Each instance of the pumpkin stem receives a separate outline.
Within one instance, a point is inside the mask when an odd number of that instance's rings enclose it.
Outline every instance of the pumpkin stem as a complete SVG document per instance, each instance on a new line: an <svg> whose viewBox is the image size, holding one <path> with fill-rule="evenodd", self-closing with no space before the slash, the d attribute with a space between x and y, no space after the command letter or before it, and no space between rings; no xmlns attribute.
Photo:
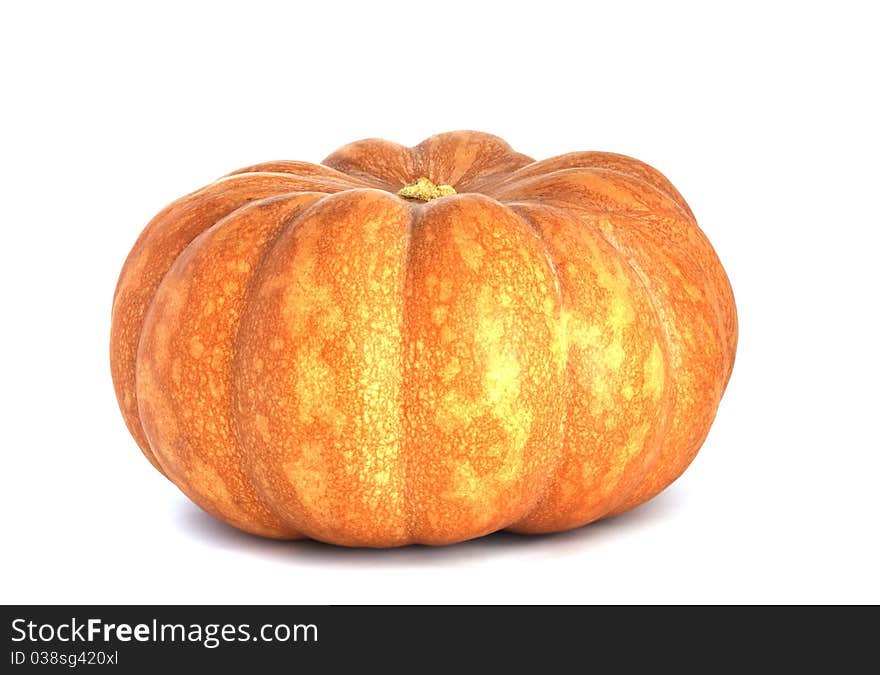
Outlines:
<svg viewBox="0 0 880 675"><path fill-rule="evenodd" d="M396 193L402 197L427 202L445 196L456 194L456 190L450 185L443 184L439 185L434 184L429 178L421 177L414 182L406 185Z"/></svg>

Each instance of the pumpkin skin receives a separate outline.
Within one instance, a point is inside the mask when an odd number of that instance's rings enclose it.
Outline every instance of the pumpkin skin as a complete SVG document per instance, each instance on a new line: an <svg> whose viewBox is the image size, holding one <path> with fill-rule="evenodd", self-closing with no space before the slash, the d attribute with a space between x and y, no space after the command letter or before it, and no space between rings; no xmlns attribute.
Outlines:
<svg viewBox="0 0 880 675"><path fill-rule="evenodd" d="M126 424L147 458L200 507L239 529L284 540L308 537L340 545L377 547L458 542L502 529L537 534L570 529L633 508L659 493L685 471L706 437L733 367L738 332L734 299L724 269L681 195L660 172L632 158L603 152L575 152L536 163L489 134L468 131L439 134L410 149L379 139L345 145L318 165L284 160L247 167L174 202L149 222L125 262L114 296L110 352L114 386ZM427 202L399 197L397 191L423 177L457 192Z"/></svg>

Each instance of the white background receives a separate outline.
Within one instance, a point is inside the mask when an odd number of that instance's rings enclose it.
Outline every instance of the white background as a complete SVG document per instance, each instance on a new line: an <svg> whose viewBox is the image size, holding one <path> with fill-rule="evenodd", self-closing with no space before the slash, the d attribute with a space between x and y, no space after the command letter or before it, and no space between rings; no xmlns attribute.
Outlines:
<svg viewBox="0 0 880 675"><path fill-rule="evenodd" d="M880 255L877 22L866 3L737 3L724 12L711 3L440 2L423 3L139 3L6 3L0 11L0 174L2 445L2 602L311 603L428 602L880 602L878 538L878 261ZM412 145L431 134L459 128L489 130L537 159L573 150L598 149L630 154L661 168L684 194L727 268L738 303L742 337L734 374L708 441L690 471L661 497L629 514L569 533L535 539L502 534L445 549L347 550L309 542L277 543L240 534L202 514L146 462L125 429L114 398L108 367L109 308L119 268L143 225L167 202L240 166L277 157L317 161L348 141L376 135Z"/></svg>

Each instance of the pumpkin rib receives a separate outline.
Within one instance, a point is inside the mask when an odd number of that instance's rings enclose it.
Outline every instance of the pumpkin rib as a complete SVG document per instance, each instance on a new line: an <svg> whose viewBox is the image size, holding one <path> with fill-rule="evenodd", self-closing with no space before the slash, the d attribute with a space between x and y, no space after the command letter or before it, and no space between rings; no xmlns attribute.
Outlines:
<svg viewBox="0 0 880 675"><path fill-rule="evenodd" d="M511 185L530 178L549 175L558 171L573 169L601 169L636 179L662 193L677 205L690 218L695 219L689 206L680 193L664 175L653 167L634 158L621 154L596 151L584 151L564 154L534 162L515 171L499 182L487 187L495 189Z"/></svg>
<svg viewBox="0 0 880 675"><path fill-rule="evenodd" d="M627 216L621 216L633 224L633 229L646 237L656 240L658 247L665 246L675 253L675 258L689 260L700 269L703 281L702 285L714 314L718 339L721 345L723 378L725 387L732 371L736 337L735 332L731 335L728 324L728 317L725 307L730 307L734 315L733 323L735 327L735 305L728 302L724 288L729 288L729 281L713 247L705 235L695 222L688 223L688 233L696 236L705 247L703 251L692 252L693 242L689 239L674 243L674 247L670 247L670 242L659 229L653 229L657 225L665 225L660 217L644 217L633 219ZM669 230L676 230L675 224L670 224Z"/></svg>
<svg viewBox="0 0 880 675"><path fill-rule="evenodd" d="M601 152L587 152L592 166L597 166L609 171L619 173L641 182L655 190L671 200L681 209L686 216L696 223L694 215L685 199L668 178L655 168L646 163L629 156L615 153Z"/></svg>
<svg viewBox="0 0 880 675"><path fill-rule="evenodd" d="M704 270L711 282L711 290L715 297L715 311L720 323L720 336L723 341L726 364L725 387L731 375L736 352L737 334L737 323L736 308L727 274L711 242L699 226L691 209L682 195L663 174L650 165L628 156L611 153L599 153L602 161L622 162L627 165L627 169L621 168L619 172L645 184L675 202L687 217L688 223L688 232L697 238L713 268L720 273L716 284L713 275ZM636 169L635 173L628 169Z"/></svg>
<svg viewBox="0 0 880 675"><path fill-rule="evenodd" d="M669 206L662 204L649 204L629 185L617 185L618 194L603 193L580 183L573 183L578 187L583 187L586 199L590 200L593 206L585 206L582 201L569 196L564 188L572 186L563 183L568 179L610 178L633 182L637 180L627 174L598 167L574 167L555 170L545 174L533 175L511 183L499 186L494 192L499 200L524 201L535 201L536 198L556 200L574 204L581 209L585 209L608 215L623 214L639 217L646 217L661 211L671 216L681 212L680 207L665 194L654 190L649 184L645 183L639 186L649 187L663 201L669 202ZM628 193L626 197L636 203L628 208L619 201L624 191ZM608 188L607 179L601 187ZM538 185L539 191L533 190Z"/></svg>
<svg viewBox="0 0 880 675"><path fill-rule="evenodd" d="M553 258L545 241L531 219L510 204L497 203L503 207L521 221L539 243L542 255L552 275L554 290L560 310L564 310L565 302L560 276ZM504 529L512 529L521 522L530 518L540 507L542 502L547 494L552 488L558 470L563 460L566 425L569 412L567 406L563 405L559 431L559 444L560 451L556 454L554 466L547 473L547 477L543 486L537 493L532 508L525 514ZM563 334L562 342L565 346L562 350L561 368L563 387L567 379L567 366L569 351L566 339ZM565 329L562 323L560 314L560 322L559 329L561 336Z"/></svg>
<svg viewBox="0 0 880 675"><path fill-rule="evenodd" d="M237 327L232 337L232 348L233 354L231 387L233 407L232 425L236 440L241 450L242 467L244 472L250 479L252 487L269 510L290 534L287 538L313 538L289 521L286 515L279 512L275 505L275 499L266 490L263 482L255 477L252 466L254 460L260 453L254 450L248 436L242 429L240 410L242 373L245 369L242 364L241 335L245 320L249 315L248 308L252 305L254 289L261 283L266 263L282 239L301 222L329 195L325 194L310 205L294 214L283 223L271 240L264 248L248 284L241 304L242 308Z"/></svg>
<svg viewBox="0 0 880 675"><path fill-rule="evenodd" d="M279 512L275 504L275 499L267 492L263 483L253 472L253 461L260 453L254 450L242 428L241 417L235 413L240 411L242 371L242 352L240 338L244 319L253 301L254 290L261 283L266 263L284 237L290 237L292 232L310 216L332 194L322 193L314 202L286 219L270 242L265 246L248 284L241 306L239 321L232 339L232 348L233 352L231 385L233 406L232 427L241 450L242 466L245 473L250 478L253 488L263 502L272 513L284 526L288 532L286 539L314 538L294 523L284 514Z"/></svg>
<svg viewBox="0 0 880 675"><path fill-rule="evenodd" d="M280 512L275 505L275 497L267 491L264 483L260 476L256 474L253 467L261 453L253 448L252 435L244 430L240 413L241 407L243 373L248 371L243 365L241 334L246 321L250 316L249 309L252 305L254 292L264 281L262 277L265 271L266 264L282 240L291 236L291 232L320 205L328 195L323 196L285 221L274 237L264 249L250 279L241 304L242 310L236 330L232 338L233 351L231 388L233 404L232 426L241 450L242 464L244 472L250 479L253 488L266 506L291 534L288 538L314 538L311 534L303 530L298 523L292 523L287 514ZM295 491L291 496L295 501L300 500Z"/></svg>
<svg viewBox="0 0 880 675"><path fill-rule="evenodd" d="M381 284L393 258L396 274L402 272L400 257L386 243L398 241L410 213L405 203L383 191L366 189L343 192L320 200L281 235L252 283L237 339L238 428L247 448L246 469L284 523L311 538L349 546L400 546L404 515L400 505L399 435L383 411L391 399L389 388L400 375L388 361L393 331L388 332L387 315L399 309L399 297ZM256 356L265 362L259 373L247 366ZM351 303L355 301L372 312L360 312ZM336 371L325 371L331 362ZM373 396L362 394L364 386Z"/></svg>
<svg viewBox="0 0 880 675"><path fill-rule="evenodd" d="M305 219L312 210L333 193L321 192L294 192L279 195L262 201L296 199L314 196L314 200L303 208L285 218L275 233L263 247L247 283L247 287L240 304L239 319L231 340L233 356L230 363L230 371L231 427L240 451L241 470L249 477L251 488L269 511L281 523L285 522L279 517L273 502L248 471L245 459L247 449L239 430L238 417L236 411L238 390L236 385L239 379L236 375L238 359L238 340L241 328L241 319L245 309L249 304L253 287L258 276L262 271L265 262L283 235ZM291 525L284 525L284 534L281 538L289 540L304 539L307 535Z"/></svg>
<svg viewBox="0 0 880 675"><path fill-rule="evenodd" d="M252 476L247 470L247 465L244 460L247 450L239 430L238 416L236 414L237 388L236 384L239 379L236 375L238 350L238 339L241 327L241 318L250 301L251 294L257 277L262 271L265 262L283 235L305 219L311 211L330 195L326 192L314 193L297 192L280 195L273 199L301 198L310 194L315 195L315 201L285 219L276 232L263 248L247 284L247 288L240 304L239 319L232 337L233 357L230 364L231 426L239 448L243 471L248 476L252 488L261 501L277 520L285 522L278 517L277 511L268 495L262 490L258 481L254 481ZM286 524L286 530L282 538L290 540L307 538L306 534Z"/></svg>
<svg viewBox="0 0 880 675"><path fill-rule="evenodd" d="M664 375L661 399L657 406L659 413L642 440L642 450L627 460L623 473L635 471L635 475L621 476L613 488L612 494L617 493L615 497L607 496L604 501L610 501L610 505L600 508L599 504L594 505L586 514L563 528L554 525L551 529L531 529L534 525L525 525L539 513L541 503L525 518L510 529L516 532L556 531L578 527L603 518L628 496L637 486L639 482L650 470L659 457L659 447L668 425L671 386L670 382L667 337L663 328L653 296L645 284L642 276L624 256L589 219L584 219L567 209L542 203L526 202L512 202L507 205L521 217L531 221L533 216L524 214L522 209L551 213L563 220L571 219L592 232L596 239L604 243L609 251L617 260L631 282L635 284L644 303L649 307L652 319L649 323L654 328L654 332L660 339L657 343L661 351ZM571 419L570 404L566 401L566 420ZM571 368L566 365L566 383L572 376ZM559 466L554 477L557 481L564 466ZM562 304L566 305L566 294L562 291ZM537 232L542 229L533 225ZM569 342L569 359L571 346Z"/></svg>
<svg viewBox="0 0 880 675"><path fill-rule="evenodd" d="M482 195L466 194L438 199L418 208L419 219L415 226L408 273L410 293L418 298L409 315L409 340L416 348L408 377L410 427L418 432L419 443L410 481L416 488L414 541L427 544L446 544L487 534L511 525L532 509L538 491L549 479L550 465L562 448L549 440L560 436L558 398L563 373L558 298L539 238L500 202Z"/></svg>
<svg viewBox="0 0 880 675"><path fill-rule="evenodd" d="M732 301L732 295L729 290L725 292L723 286L729 287L729 282L723 267L717 259L717 255L708 240L696 224L687 224L688 231L696 235L707 247L703 252L711 258L706 261L695 255L683 242L675 244L675 250L682 256L700 268L703 279L702 284L713 311L724 356L724 380L725 386L732 372L737 338L735 304L723 301L721 294L729 295ZM551 201L548 197L542 203L554 203L568 209L593 216L614 219L626 219L637 230L645 234L645 225L657 225L659 216L652 214L645 214L622 211L605 211L579 207L577 202L554 196ZM729 326L730 321L724 307L729 307L732 317L732 333ZM715 274L711 273L706 266L707 261ZM663 246L669 247L670 243L667 239Z"/></svg>
<svg viewBox="0 0 880 675"><path fill-rule="evenodd" d="M244 530L272 538L289 538L297 533L284 528L244 473L241 446L234 432L234 416L232 382L233 346L248 282L266 251L291 219L323 194L294 192L249 202L221 219L195 238L178 256L164 276L145 315L138 352L137 388L140 419L151 445L167 476L194 502L208 512ZM173 360L166 353L170 344L180 345ZM195 387L187 380L197 374L202 382ZM200 421L196 429L185 411Z"/></svg>
<svg viewBox="0 0 880 675"><path fill-rule="evenodd" d="M437 134L426 139L411 149L415 159L417 175L427 177L435 183L452 185L460 192L473 192L473 182L482 181L534 161L529 157L516 152L502 139L489 133L474 131L462 131Z"/></svg>
<svg viewBox="0 0 880 675"><path fill-rule="evenodd" d="M662 313L650 286L649 278L637 263L622 251L619 245L587 218L583 222L587 223L614 251L622 263L630 269L639 281L648 300L663 339L660 345L663 356L664 370L664 381L662 415L660 426L663 430L653 455L653 460L646 463L645 470L642 476L642 481L653 470L662 458L661 452L664 439L672 424L674 409L677 403L676 388L676 379L672 366L670 351L670 337L666 323L662 317ZM597 518L600 519L617 513L616 509L638 490L641 481L636 481L626 493L620 495L616 506Z"/></svg>
<svg viewBox="0 0 880 675"><path fill-rule="evenodd" d="M579 168L575 167L557 170L547 174L533 176L513 187L507 186L513 198L519 198L525 190L526 202L535 197L527 192L529 186L555 180L586 177L593 175L614 175L625 182L619 187L625 188L629 196L645 206L645 212L622 209L618 206L611 209L598 209L598 214L610 217L623 217L655 224L663 211L675 221L680 213L685 231L678 227L670 228L675 232L682 232L681 236L692 248L693 242L688 235L695 237L701 246L700 256L689 253L689 247L682 245L683 254L689 256L701 269L705 287L709 293L725 355L725 382L729 379L736 342L736 328L735 305L727 276L713 247L692 216L689 209L645 179L619 171L599 167ZM574 209L585 210L581 202L571 196L571 184L567 190L554 190L552 196L541 193L542 201L552 200L563 203ZM658 203L650 204L639 198L635 186L647 188L665 201L672 203L673 209L658 208ZM592 199L609 197L605 194L589 193Z"/></svg>
<svg viewBox="0 0 880 675"><path fill-rule="evenodd" d="M164 473L147 441L137 414L135 383L136 356L143 318L163 277L181 251L196 237L216 222L241 206L259 199L293 191L313 191L317 181L300 176L276 173L243 173L223 177L176 200L151 219L136 241L124 263L114 293L111 320L110 352L111 374L119 405L127 427L146 457L160 473ZM339 190L339 186L324 184L329 191Z"/></svg>
<svg viewBox="0 0 880 675"><path fill-rule="evenodd" d="M376 187L375 181L368 181L321 164L290 160L276 160L247 166L224 175L220 180L245 173L281 173L287 175L293 175L299 178L319 180L324 179L332 183L345 184L351 189L363 187Z"/></svg>
<svg viewBox="0 0 880 675"><path fill-rule="evenodd" d="M364 180L378 181L381 188L393 192L411 181L416 169L414 156L410 148L383 139L371 138L348 144L338 149L322 160L321 165Z"/></svg>
<svg viewBox="0 0 880 675"><path fill-rule="evenodd" d="M648 471L642 482L636 485L634 489L609 515L614 515L634 507L655 496L682 475L694 459L706 436L720 401L722 390L719 390L709 406L710 412L702 430L684 447L668 443L669 437L675 429L676 418L682 414L680 409L681 403L676 393L670 411L670 417L667 436L661 446L657 461ZM654 295L652 276L644 271L638 261L633 259L633 254L625 251L623 246L612 233L602 233L613 247L630 260L630 263L643 280L653 299ZM655 306L661 314L661 324L667 339L667 357L671 356L673 335L669 332L669 322L662 317L665 312L655 300ZM672 378L675 393L682 385L680 375L676 369L676 376ZM661 251L668 242L655 241L650 244ZM721 324L715 324L716 333L720 340L722 328ZM651 241L642 232L639 239L643 243ZM694 420L690 417L685 421L689 422L688 428L693 428ZM658 480L658 472L662 472L666 469L664 479ZM705 287L706 295L710 291Z"/></svg>
<svg viewBox="0 0 880 675"><path fill-rule="evenodd" d="M272 171L253 171L245 173L237 173L219 178L216 182L221 183L238 176L275 176L297 181L297 190L304 192L322 192L326 194L332 194L355 189L377 189L377 186L366 181L361 181L353 176L346 180L340 180L332 177L298 175L290 172Z"/></svg>
<svg viewBox="0 0 880 675"><path fill-rule="evenodd" d="M278 175L253 177L242 175L221 183L213 183L176 200L151 219L138 238L124 263L114 293L111 317L110 356L112 378L118 402L126 425L147 459L164 475L145 436L138 416L135 389L136 357L143 318L164 275L182 250L217 219L226 215L250 200L242 195L232 198L231 193L244 192L252 188L258 194L270 195L277 192L270 187L278 183L287 184L291 179ZM206 212L217 211L215 219L201 217Z"/></svg>
<svg viewBox="0 0 880 675"><path fill-rule="evenodd" d="M250 479L253 488L267 507L289 532L287 539L315 538L296 523L292 523L289 517L277 509L274 496L267 491L264 483L254 471L254 463L261 453L255 449L248 434L243 431L242 417L235 413L241 410L241 383L244 378L243 374L246 370L242 364L241 332L253 301L254 291L264 282L262 278L267 263L283 239L287 237L319 207L325 199L331 195L324 193L309 205L286 219L273 238L264 248L248 284L241 305L242 309L236 329L232 339L233 351L231 388L233 404L232 426L241 450L243 470ZM298 502L299 496L294 492L292 496Z"/></svg>

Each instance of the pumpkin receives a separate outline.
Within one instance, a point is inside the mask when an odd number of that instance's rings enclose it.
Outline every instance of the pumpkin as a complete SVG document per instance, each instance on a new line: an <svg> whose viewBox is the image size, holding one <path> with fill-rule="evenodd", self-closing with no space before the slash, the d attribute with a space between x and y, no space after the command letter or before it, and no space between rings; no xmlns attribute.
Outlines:
<svg viewBox="0 0 880 675"><path fill-rule="evenodd" d="M449 544L504 529L522 533L560 532L630 509L655 496L686 470L705 438L732 370L737 339L735 302L724 270L681 195L660 172L633 158L602 152L577 152L535 162L492 135L467 131L435 135L412 149L374 138L346 145L319 164L280 160L241 169L169 205L147 225L124 264L114 297L111 338L112 376L124 420L148 460L201 508L237 528L270 538L308 538L349 546L389 547L412 543Z"/></svg>

